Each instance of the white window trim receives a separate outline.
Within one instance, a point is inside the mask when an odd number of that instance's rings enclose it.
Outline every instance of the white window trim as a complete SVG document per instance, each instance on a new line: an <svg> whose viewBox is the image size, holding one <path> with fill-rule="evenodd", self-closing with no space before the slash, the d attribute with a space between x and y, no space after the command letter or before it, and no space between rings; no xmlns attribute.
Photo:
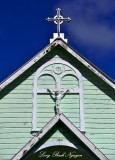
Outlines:
<svg viewBox="0 0 115 160"><path fill-rule="evenodd" d="M52 60L42 65L36 72L33 83L33 97L32 102L33 100L32 104L33 102L32 118L32 132L36 132L38 131L37 126L37 87L38 89L37 84L37 82L40 77L41 76L46 74L42 74L43 69L52 64L63 64L69 66L75 73L76 74L70 73L72 74L68 73L67 75L67 73L62 75L61 80L64 76L69 75L74 75L79 81L79 86L80 92L79 90L80 100L80 131L85 132L84 116L84 111L83 96L83 81L81 73L75 68L70 64L67 62L63 60L55 60L55 61L53 60L52 62ZM56 77L53 75L49 73L46 73L47 76L48 74L54 78L56 82Z"/></svg>

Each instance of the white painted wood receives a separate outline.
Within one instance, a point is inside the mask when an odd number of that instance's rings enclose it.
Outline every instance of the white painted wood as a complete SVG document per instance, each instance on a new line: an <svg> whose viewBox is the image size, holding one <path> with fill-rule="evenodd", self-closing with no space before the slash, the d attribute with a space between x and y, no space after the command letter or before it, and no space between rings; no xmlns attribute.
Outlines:
<svg viewBox="0 0 115 160"><path fill-rule="evenodd" d="M77 52L78 51L74 51L70 46L63 42L64 41L60 39L62 38L58 39L57 39L46 47L35 56L29 61L20 68L19 69L0 84L0 90L4 89L4 88L18 77L34 64L47 54L48 54L49 51L58 45L60 45L72 55L83 64L99 77L109 85L113 88L115 89L115 85L114 82L105 76L105 74L100 71L95 68L93 64L90 63L92 62L88 63L88 61L86 59L81 57Z"/></svg>
<svg viewBox="0 0 115 160"><path fill-rule="evenodd" d="M37 136L34 136L21 150L10 160L20 160L25 154L23 153L27 153L36 143L40 141L43 136L49 131L50 131L50 130L59 120L59 115L56 115L53 119L52 118L50 122L49 120L49 124L48 122L45 127L39 132L35 135Z"/></svg>
<svg viewBox="0 0 115 160"><path fill-rule="evenodd" d="M53 60L49 61L40 67L37 71L34 78L33 87L33 105L32 128L32 132L34 132L38 131L37 128L37 117L35 112L37 111L37 94L44 93L48 94L48 92L55 95L56 101L56 113L61 113L60 108L60 103L61 99L66 92L66 94L70 93L75 94L77 93L80 94L80 130L83 132L85 132L84 112L83 97L83 82L81 73L75 68L70 64L67 62L63 60L55 60L51 61ZM49 75L53 77L56 83L56 88L52 89L38 89L37 84L38 79L43 75L48 75ZM69 88L65 89L67 90L60 88L61 81L63 77L68 76L66 75L71 75L76 77L76 78L79 82L79 87L75 88L67 89ZM59 77L49 71L45 71L45 74L44 73L43 71L44 69L45 68L53 64L62 64L71 68L71 71L66 71L59 76ZM59 92L58 94L56 93Z"/></svg>
<svg viewBox="0 0 115 160"><path fill-rule="evenodd" d="M108 160L107 157L106 157L101 153L97 147L93 145L94 144L90 142L92 141L88 141L90 140L86 137L85 136L85 135L80 132L73 124L74 123L71 123L62 113L60 116L60 120L75 134L75 136L79 138L92 152L101 160Z"/></svg>
<svg viewBox="0 0 115 160"><path fill-rule="evenodd" d="M70 88L67 93L71 94L69 93L77 94L75 93L80 93L80 91L79 87L75 87L77 88ZM49 94L49 93L48 89L42 88L41 89L37 89L37 92L38 94L42 93ZM57 91L56 87L54 90L53 88L53 92L56 92ZM63 88L59 90L62 92L65 90Z"/></svg>
<svg viewBox="0 0 115 160"><path fill-rule="evenodd" d="M50 43L52 43L57 37L58 39L58 34L57 33L53 33L53 38L50 39ZM60 38L61 38L67 43L68 43L68 39L65 39L64 37L64 33L60 33Z"/></svg>
<svg viewBox="0 0 115 160"><path fill-rule="evenodd" d="M39 149L35 151L38 152L38 151L47 147L56 146L63 146L61 145L71 147L77 149L78 149L73 143L61 141L57 141L53 142L44 144L38 148Z"/></svg>
<svg viewBox="0 0 115 160"><path fill-rule="evenodd" d="M57 114L54 118L50 119L52 120L48 122L45 127L43 127L41 131L37 133L35 137L33 137L19 152L10 160L20 160L25 154L25 153L27 154L29 150L33 147L34 147L34 145L40 141L43 136L47 134L56 123L58 123L59 120L62 121L67 128L70 129L71 132L86 146L87 146L88 149L101 160L108 160L108 158L104 155L103 155L101 151L92 144L94 143L90 143L92 142L74 126L63 114Z"/></svg>
<svg viewBox="0 0 115 160"><path fill-rule="evenodd" d="M109 79L111 78L107 78L104 73L101 72L101 69L99 72L99 68L97 71L97 66L96 68L93 64L92 65L90 61L90 64L87 59L86 61L86 58L81 57L79 53L78 55L77 51L74 51L70 46L65 43L64 44L61 40L57 40L60 41L58 43L66 50L78 60L88 68L94 73L108 84L113 88L115 89L115 85L112 81L112 78L111 81Z"/></svg>

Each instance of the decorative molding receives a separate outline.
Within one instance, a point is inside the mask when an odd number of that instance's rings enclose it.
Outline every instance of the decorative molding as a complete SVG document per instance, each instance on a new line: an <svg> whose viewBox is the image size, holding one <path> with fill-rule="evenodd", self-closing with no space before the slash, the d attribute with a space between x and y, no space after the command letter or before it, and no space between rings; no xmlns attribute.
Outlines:
<svg viewBox="0 0 115 160"><path fill-rule="evenodd" d="M30 150L33 147L50 131L53 127L53 126L57 124L59 120L63 122L66 127L80 140L89 150L90 151L96 156L97 156L99 160L108 160L108 159L94 144L83 134L66 118L63 114L58 114L50 120L42 129L41 131L36 134L36 136L34 136L20 151L10 160L21 160L21 158L23 158Z"/></svg>
<svg viewBox="0 0 115 160"><path fill-rule="evenodd" d="M52 92L52 94L55 94L58 90L59 92L56 98L56 107L57 113L60 112L60 104L61 98L65 92L70 94L70 93L74 94L78 93L80 96L80 130L83 132L85 132L84 116L84 112L83 97L83 82L81 73L75 68L70 64L67 62L63 60L58 60L54 61L50 61L41 66L36 72L33 83L33 105L32 122L32 132L34 132L38 131L37 126L37 94L40 93L44 93L49 94L47 93ZM53 89L55 90L42 89L38 89L37 82L40 77L44 75L49 75L53 77L56 83L56 88ZM67 87L67 90L64 90L60 88L60 84L63 77L68 76L66 75L71 75L76 77L78 79L79 83L79 87L68 89ZM65 65L71 68L71 70L75 73L68 72L70 71L62 72L62 71L60 72L61 75L59 77L53 73L52 74L48 71L44 73L43 71L44 69L45 68L53 64L56 64L58 66ZM63 71L62 67L61 68Z"/></svg>
<svg viewBox="0 0 115 160"><path fill-rule="evenodd" d="M50 43L52 43L57 37L58 39L58 34L57 33L53 33L53 38L50 39ZM60 33L60 38L61 38L67 43L68 43L68 39L65 39L64 37L64 33Z"/></svg>
<svg viewBox="0 0 115 160"><path fill-rule="evenodd" d="M44 144L37 149L36 152L47 147L56 146L61 146L62 145L70 147L77 149L78 149L77 146L76 146L72 143L64 141L54 141L56 142L46 143Z"/></svg>

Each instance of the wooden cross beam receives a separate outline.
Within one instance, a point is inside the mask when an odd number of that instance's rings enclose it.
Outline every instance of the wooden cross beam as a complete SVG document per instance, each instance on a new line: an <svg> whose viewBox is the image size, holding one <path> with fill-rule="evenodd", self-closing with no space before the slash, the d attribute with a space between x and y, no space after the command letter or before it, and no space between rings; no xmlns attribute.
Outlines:
<svg viewBox="0 0 115 160"><path fill-rule="evenodd" d="M68 94L72 94L70 93L75 94L80 93L80 91L79 87L75 87L77 88L72 88L68 89L67 95ZM37 92L37 94L49 94L49 89L43 88L42 89L38 89ZM55 88L56 89L51 90L54 92L58 92L57 91L63 92L64 90L64 88L63 88L59 90Z"/></svg>
<svg viewBox="0 0 115 160"><path fill-rule="evenodd" d="M56 89L48 89L42 88L44 89L39 89L37 90L37 94L51 94L55 96L56 104L56 114L61 113L60 108L60 104L61 100L64 96L66 94L75 94L80 93L80 91L79 87L75 87L77 88L63 89L65 88L59 89L54 88Z"/></svg>

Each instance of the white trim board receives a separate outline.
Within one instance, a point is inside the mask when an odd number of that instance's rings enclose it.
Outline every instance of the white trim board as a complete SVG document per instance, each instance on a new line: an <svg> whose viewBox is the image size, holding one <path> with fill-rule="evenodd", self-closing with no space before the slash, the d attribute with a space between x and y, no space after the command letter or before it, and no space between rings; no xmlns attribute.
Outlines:
<svg viewBox="0 0 115 160"><path fill-rule="evenodd" d="M75 76L78 79L79 83L79 93L78 93L80 97L79 99L80 101L80 107L79 105L80 109L80 130L83 132L85 132L84 114L84 110L83 97L83 81L81 73L75 68L70 64L67 62L63 60L57 60L55 61L50 61L41 66L36 72L34 79L33 86L33 108L32 113L33 111L32 122L32 132L34 132L38 131L37 126L37 114L36 116L37 110L37 92L38 88L37 86L37 82L40 76L44 75L43 73L42 75L42 70L46 67L52 64L63 64L71 68L72 70L73 72L74 70L74 74L69 72L67 74L67 72L62 74L58 80L55 75L52 74L47 72L48 73L44 73L47 74L51 75L54 78L55 82L58 82L58 85L56 85L60 88L61 79L66 75L70 75L70 74Z"/></svg>
<svg viewBox="0 0 115 160"><path fill-rule="evenodd" d="M58 114L53 118L43 127L41 131L37 133L35 137L33 137L19 152L10 160L20 160L24 155L28 153L31 148L43 138L43 136L51 130L55 124L57 124L59 120L73 133L87 148L96 156L101 160L108 160L108 159L94 144L83 134L63 115L65 114Z"/></svg>
<svg viewBox="0 0 115 160"><path fill-rule="evenodd" d="M85 58L82 56L76 51L75 51L66 43L60 38L61 39L56 39L50 44L41 51L29 61L13 74L0 84L0 90L4 89L7 85L8 85L18 77L28 69L37 62L43 57L50 51L55 47L58 45L62 46L64 49L72 55L83 64L99 77L109 85L113 88L115 89L115 85L114 82L101 71Z"/></svg>

